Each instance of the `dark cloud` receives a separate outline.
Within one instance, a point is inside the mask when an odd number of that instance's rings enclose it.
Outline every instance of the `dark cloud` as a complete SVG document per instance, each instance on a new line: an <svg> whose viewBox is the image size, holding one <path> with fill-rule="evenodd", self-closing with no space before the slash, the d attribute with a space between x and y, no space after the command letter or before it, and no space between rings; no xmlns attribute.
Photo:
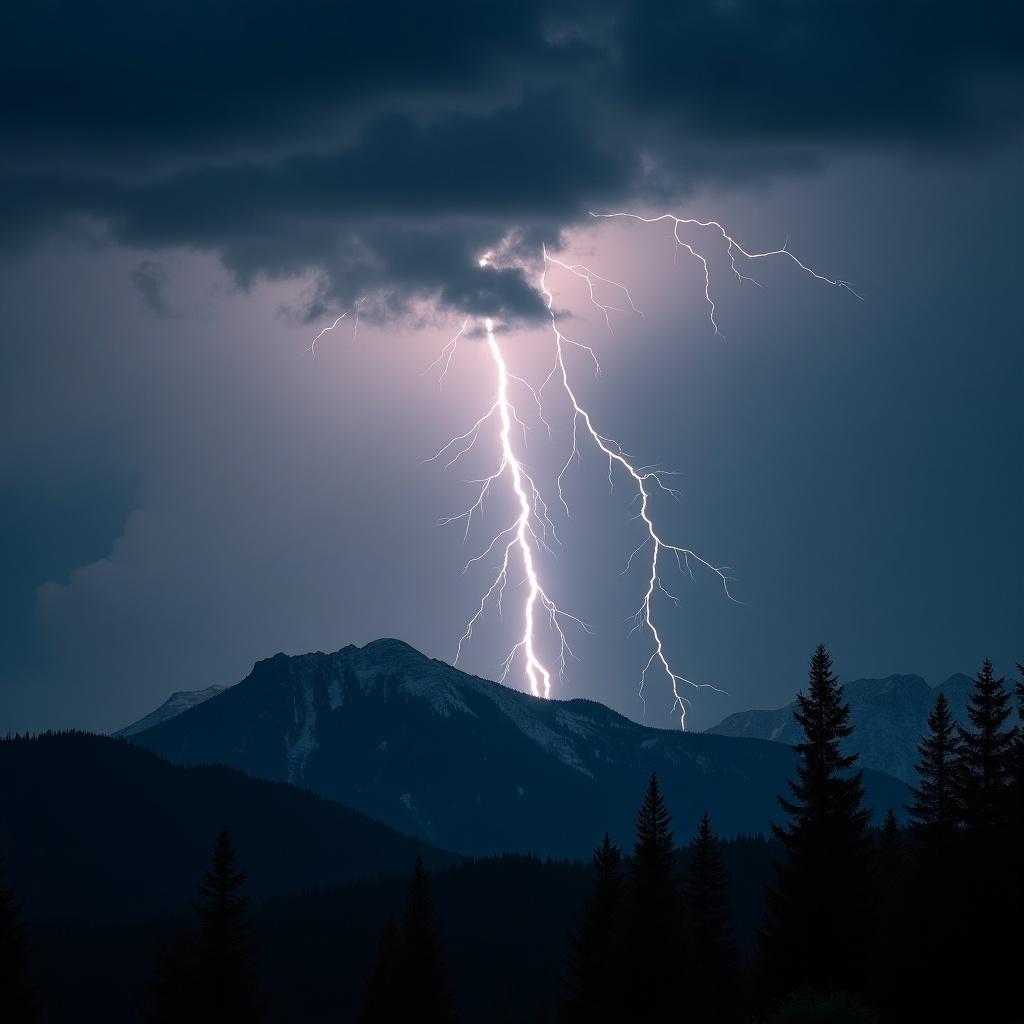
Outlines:
<svg viewBox="0 0 1024 1024"><path fill-rule="evenodd" d="M807 168L851 147L962 151L996 144L1017 131L1022 114L1016 98L1024 69L1024 13L1011 4L759 0L755 2L565 2L327 5L314 2L231 4L131 4L111 1L97 5L54 3L9 8L0 23L0 210L7 238L23 240L81 217L98 218L119 241L143 247L183 246L217 252L240 281L313 273L322 282L312 306L345 305L370 292L384 310L399 310L419 296L461 310L532 318L543 310L521 266L479 267L478 256L513 233L551 241L595 205L675 199L701 183L761 178L797 167ZM159 286L148 279L138 283L149 302L159 301Z"/></svg>

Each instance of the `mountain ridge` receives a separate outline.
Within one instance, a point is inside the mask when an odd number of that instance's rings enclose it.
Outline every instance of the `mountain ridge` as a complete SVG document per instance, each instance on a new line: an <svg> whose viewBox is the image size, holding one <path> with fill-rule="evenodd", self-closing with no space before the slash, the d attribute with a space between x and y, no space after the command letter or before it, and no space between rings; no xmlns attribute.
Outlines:
<svg viewBox="0 0 1024 1024"><path fill-rule="evenodd" d="M227 687L220 685L212 685L202 689L189 691L183 690L173 692L165 702L148 714L112 734L115 738L126 738L169 719L223 692Z"/></svg>
<svg viewBox="0 0 1024 1024"><path fill-rule="evenodd" d="M710 810L722 835L765 831L779 814L776 802L795 766L794 752L778 744L642 726L597 702L544 700L466 673L424 655L402 641L385 638L363 646L294 656L279 654L257 663L245 680L173 718L134 735L131 739L178 763L228 763L259 777L289 781L358 809L380 821L445 848L473 855L515 851L558 856L587 856L606 828L623 840L631 835L634 815L650 771L658 771L682 831L689 834L703 810ZM906 790L898 781L870 771L865 779L879 815L890 807L901 814Z"/></svg>
<svg viewBox="0 0 1024 1024"><path fill-rule="evenodd" d="M858 752L860 765L887 773L910 784L916 777L917 744L927 728L927 717L939 692L946 693L955 720L965 727L969 726L966 709L973 682L968 676L956 672L934 688L918 675L897 674L879 679L857 679L843 684L844 696L850 707L854 734L843 746L844 752ZM782 707L773 709L755 709L731 714L706 732L711 735L757 738L791 745L799 742L799 729L793 717L796 700Z"/></svg>
<svg viewBox="0 0 1024 1024"><path fill-rule="evenodd" d="M34 918L70 918L80 923L178 911L192 899L220 828L230 828L250 877L249 893L260 898L410 871L417 855L436 867L462 859L375 821L360 812L285 783L252 778L234 768L219 765L177 766L129 740L72 732L0 739L0 859ZM73 851L74 870L68 870L69 851Z"/></svg>

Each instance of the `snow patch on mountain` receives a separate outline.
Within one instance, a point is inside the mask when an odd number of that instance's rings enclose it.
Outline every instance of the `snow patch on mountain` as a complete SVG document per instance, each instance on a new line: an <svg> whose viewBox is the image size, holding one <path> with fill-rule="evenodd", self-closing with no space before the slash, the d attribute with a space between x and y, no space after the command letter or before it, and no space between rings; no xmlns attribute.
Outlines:
<svg viewBox="0 0 1024 1024"><path fill-rule="evenodd" d="M592 719L581 714L563 709L558 709L555 714L555 719L558 724L575 735L584 738L600 735L600 731Z"/></svg>
<svg viewBox="0 0 1024 1024"><path fill-rule="evenodd" d="M487 697L533 742L568 766L585 775L592 777L592 773L587 768L579 756L572 742L537 718L525 705L529 698L520 692L498 684L474 680L480 693Z"/></svg>
<svg viewBox="0 0 1024 1024"><path fill-rule="evenodd" d="M425 677L404 679L402 686L403 690L412 697L426 700L433 711L442 717L449 718L455 713L477 717L470 707L464 702L457 686L451 682L438 679L437 677L425 676Z"/></svg>
<svg viewBox="0 0 1024 1024"><path fill-rule="evenodd" d="M316 735L317 713L313 683L306 672L295 700L294 727L285 737L287 778L290 783L301 782L308 759L318 746Z"/></svg>
<svg viewBox="0 0 1024 1024"><path fill-rule="evenodd" d="M119 737L129 737L151 727L173 718L182 713L205 702L223 692L228 687L212 685L204 689L189 691L178 691L172 694L165 703L144 717L113 734Z"/></svg>
<svg viewBox="0 0 1024 1024"><path fill-rule="evenodd" d="M329 708L333 711L343 706L344 702L344 690L341 681L337 679L332 679L328 685L328 702Z"/></svg>

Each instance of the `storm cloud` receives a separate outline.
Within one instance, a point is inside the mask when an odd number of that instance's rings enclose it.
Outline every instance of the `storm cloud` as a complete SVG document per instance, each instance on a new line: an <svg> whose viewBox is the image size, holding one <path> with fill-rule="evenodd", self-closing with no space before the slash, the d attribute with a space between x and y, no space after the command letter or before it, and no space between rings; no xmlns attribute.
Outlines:
<svg viewBox="0 0 1024 1024"><path fill-rule="evenodd" d="M312 0L239 6L216 0L201 11L174 2L142 5L117 0L88 6L62 3L10 5L0 22L0 231L9 246L84 223L117 243L154 251L181 247L215 253L243 286L260 278L314 277L319 283L306 308L311 316L369 294L371 310L399 313L421 298L448 309L530 319L544 311L527 273L540 241L554 242L595 207L677 200L701 185L766 179L785 171L812 169L850 151L956 152L1000 145L1016 133L1023 115L1017 98L1024 72L1024 12L1011 4L848 2L562 2L327 5ZM479 266L480 253L505 244L505 265Z"/></svg>

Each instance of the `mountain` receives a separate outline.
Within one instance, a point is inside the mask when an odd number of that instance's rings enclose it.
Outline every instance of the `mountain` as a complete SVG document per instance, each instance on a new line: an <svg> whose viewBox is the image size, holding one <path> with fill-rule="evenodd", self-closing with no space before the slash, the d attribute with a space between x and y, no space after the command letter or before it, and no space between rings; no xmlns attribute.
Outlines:
<svg viewBox="0 0 1024 1024"><path fill-rule="evenodd" d="M356 808L378 820L443 847L472 855L516 851L558 856L587 857L607 828L620 842L631 838L635 814L651 770L659 772L679 832L688 836L706 808L721 835L764 832L779 815L776 798L794 772L795 753L781 744L644 727L593 701L547 701L464 673L396 640L379 640L364 647L290 657L280 654L258 663L246 679L203 703L132 737L177 764L227 763L263 778L289 781ZM891 807L899 813L907 797L903 783L882 774L866 773L869 800L879 816Z"/></svg>
<svg viewBox="0 0 1024 1024"><path fill-rule="evenodd" d="M212 685L204 689L192 691L177 691L162 705L141 719L113 734L118 737L128 737L168 720L189 709L200 704L222 692L226 688L218 685Z"/></svg>
<svg viewBox="0 0 1024 1024"><path fill-rule="evenodd" d="M228 767L181 768L127 741L80 732L0 740L0 860L32 918L77 921L126 919L187 908L210 857L218 830L229 827L249 876L249 891L257 898L396 873L407 874L419 853L432 865L452 864L457 858L368 819L362 814L286 784L256 780Z"/></svg>
<svg viewBox="0 0 1024 1024"><path fill-rule="evenodd" d="M907 782L913 782L918 742L927 729L927 718L940 691L947 695L955 720L967 727L966 705L974 682L964 674L955 674L934 689L918 675L895 675L880 679L860 679L844 684L844 693L851 709L851 720L856 730L846 743L846 750L859 752L861 766L881 771ZM752 710L733 714L706 732L711 735L734 737L753 737L791 745L799 741L799 730L793 719L795 701L783 707L771 710Z"/></svg>

